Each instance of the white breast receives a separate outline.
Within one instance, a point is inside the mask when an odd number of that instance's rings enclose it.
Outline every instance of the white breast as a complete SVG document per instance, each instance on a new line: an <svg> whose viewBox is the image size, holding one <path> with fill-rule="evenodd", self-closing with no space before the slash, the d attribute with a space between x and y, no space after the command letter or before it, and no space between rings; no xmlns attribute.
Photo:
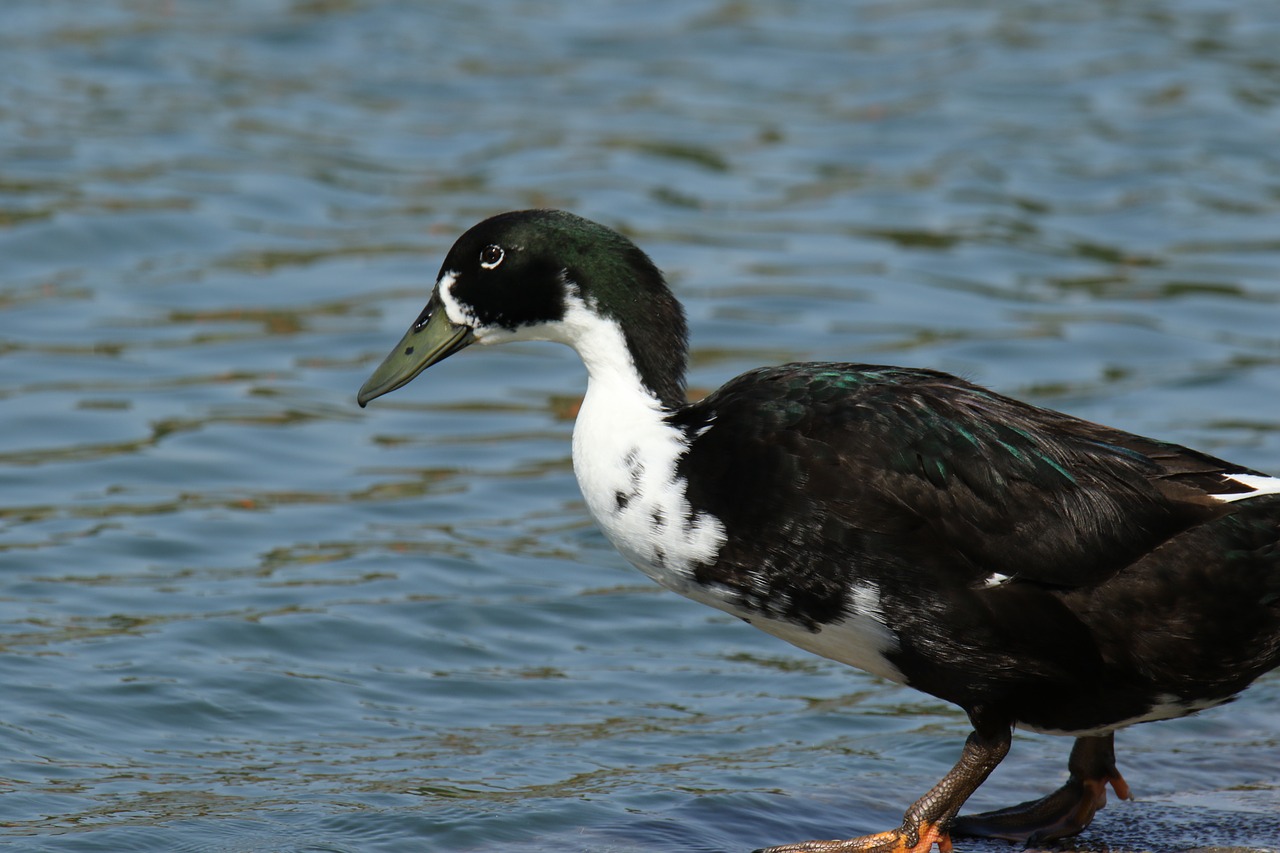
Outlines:
<svg viewBox="0 0 1280 853"><path fill-rule="evenodd" d="M565 281L570 291L563 317L542 327L522 327L518 339L543 339L568 344L578 352L589 372L588 388L575 425L573 440L573 463L577 480L591 515L618 551L655 581L675 591L703 600L691 573L698 564L713 561L724 541L723 524L708 514L694 512L685 495L685 481L676 477L676 465L686 446L682 432L667 424L662 406L641 381L618 323L603 317L573 293L572 282ZM514 336L490 329L477 342L494 344Z"/></svg>
<svg viewBox="0 0 1280 853"><path fill-rule="evenodd" d="M681 432L665 423L660 405L638 385L600 379L593 374L574 430L573 455L575 473L591 515L620 553L654 580L678 592L701 599L692 571L698 564L713 561L725 539L723 525L711 515L694 511L685 494L685 481L676 476L677 463L686 446Z"/></svg>

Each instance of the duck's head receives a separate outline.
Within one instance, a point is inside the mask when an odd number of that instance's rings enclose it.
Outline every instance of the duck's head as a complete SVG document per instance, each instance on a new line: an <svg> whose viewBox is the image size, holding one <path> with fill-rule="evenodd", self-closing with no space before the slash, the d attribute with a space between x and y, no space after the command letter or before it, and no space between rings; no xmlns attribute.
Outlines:
<svg viewBox="0 0 1280 853"><path fill-rule="evenodd" d="M553 210L529 210L503 213L475 225L458 239L445 258L425 308L400 341L359 390L357 400L361 406L408 383L427 368L472 344L491 344L524 340L551 340L574 346L591 367L593 358L629 359L637 377L659 401L675 406L682 402L687 333L683 312L653 262L627 238L606 227L566 212ZM609 352L608 339L618 340L617 352Z"/></svg>

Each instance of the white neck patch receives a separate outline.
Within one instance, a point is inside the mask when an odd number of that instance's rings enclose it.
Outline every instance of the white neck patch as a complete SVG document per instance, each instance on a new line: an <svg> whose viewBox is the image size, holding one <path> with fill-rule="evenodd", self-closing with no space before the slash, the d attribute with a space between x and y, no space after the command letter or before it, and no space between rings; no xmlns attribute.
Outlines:
<svg viewBox="0 0 1280 853"><path fill-rule="evenodd" d="M697 564L713 562L725 539L724 526L711 515L694 511L686 497L686 482L676 476L676 466L687 445L683 432L665 422L666 411L641 381L618 323L601 317L579 299L571 297L565 320L559 325L563 341L574 347L587 365L589 384L573 433L573 458L575 472L589 511L621 554L660 584L686 595L704 590L692 577Z"/></svg>
<svg viewBox="0 0 1280 853"><path fill-rule="evenodd" d="M515 329L488 328L476 330L477 343L492 344L516 340L543 340L567 344L581 356L589 375L588 388L573 431L573 461L575 473L589 512L618 551L653 580L686 596L703 590L692 577L697 564L713 561L725 539L723 525L711 515L694 511L687 500L684 480L676 477L676 465L687 444L682 431L666 423L663 406L643 384L618 323L602 316L577 294L572 282L567 282L566 312L560 320ZM453 320L456 301L446 295L442 277L441 298Z"/></svg>

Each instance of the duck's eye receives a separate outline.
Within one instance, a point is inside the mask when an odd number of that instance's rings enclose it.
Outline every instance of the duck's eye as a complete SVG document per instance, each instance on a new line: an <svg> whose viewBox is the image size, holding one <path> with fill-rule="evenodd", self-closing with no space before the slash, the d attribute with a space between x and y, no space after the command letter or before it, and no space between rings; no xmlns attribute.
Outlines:
<svg viewBox="0 0 1280 853"><path fill-rule="evenodd" d="M491 270L500 265L504 258L505 254L503 249L499 245L490 244L483 249L480 254L480 264L482 268Z"/></svg>

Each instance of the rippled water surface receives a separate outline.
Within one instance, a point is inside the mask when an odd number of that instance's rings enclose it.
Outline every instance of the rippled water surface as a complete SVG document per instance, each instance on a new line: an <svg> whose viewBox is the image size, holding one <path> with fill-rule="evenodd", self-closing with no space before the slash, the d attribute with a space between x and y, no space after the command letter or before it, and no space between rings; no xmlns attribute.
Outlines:
<svg viewBox="0 0 1280 853"><path fill-rule="evenodd" d="M1137 2L692 0L646 2L285 0L7 0L0 11L0 838L6 849L52 851L745 851L761 843L884 829L952 764L967 728L959 711L794 649L653 586L623 563L587 520L569 467L570 416L584 377L571 352L547 344L468 352L363 412L354 391L415 315L454 236L501 209L559 205L626 230L664 267L691 314L695 388L712 388L746 367L789 359L842 359L936 366L1040 403L1280 472L1280 14L1270 0ZM1104 811L1078 849L1178 851L1214 844L1280 846L1280 679L1269 677L1229 708L1120 734L1120 763L1140 800ZM1020 734L1011 757L974 801L989 808L1060 783L1068 742Z"/></svg>

